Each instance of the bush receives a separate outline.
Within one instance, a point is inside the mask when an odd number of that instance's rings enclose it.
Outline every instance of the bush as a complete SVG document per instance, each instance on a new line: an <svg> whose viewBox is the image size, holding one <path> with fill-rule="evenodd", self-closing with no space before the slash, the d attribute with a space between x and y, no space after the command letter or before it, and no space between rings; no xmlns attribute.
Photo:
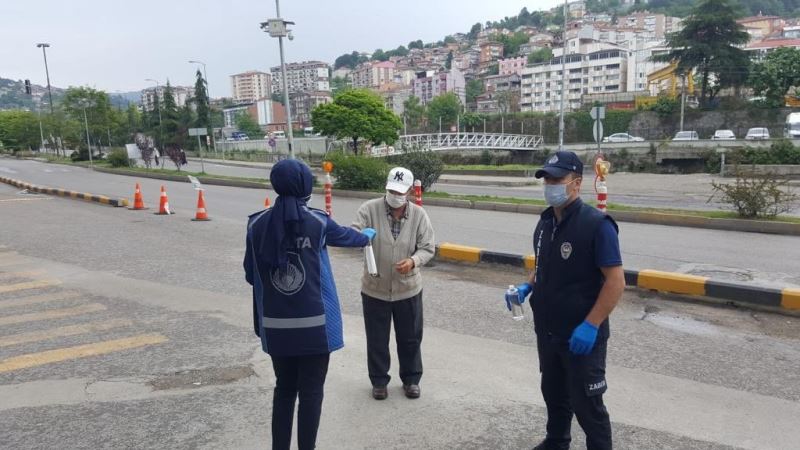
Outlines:
<svg viewBox="0 0 800 450"><path fill-rule="evenodd" d="M408 151L402 155L390 157L389 162L394 165L398 165L407 168L413 173L415 178L421 181L423 191L427 191L438 179L444 169L444 163L440 154L430 151L413 150L415 151Z"/></svg>
<svg viewBox="0 0 800 450"><path fill-rule="evenodd" d="M130 161L128 157L127 151L122 149L118 149L113 151L108 154L107 159L110 165L115 168L124 167L131 167Z"/></svg>
<svg viewBox="0 0 800 450"><path fill-rule="evenodd" d="M341 152L331 154L329 159L333 164L333 170L332 174L336 177L336 187L340 189L353 190L364 190L373 191L382 190L385 186L389 168L387 164L383 159L370 157L349 155Z"/></svg>
<svg viewBox="0 0 800 450"><path fill-rule="evenodd" d="M713 194L709 201L719 196L721 202L727 204L743 218L771 218L783 213L791 211L793 203L799 198L789 190L788 180L782 179L774 175L759 176L749 175L737 169L737 176L734 183L726 184L712 182Z"/></svg>
<svg viewBox="0 0 800 450"><path fill-rule="evenodd" d="M88 151L84 148L81 148L77 151L73 151L75 152L71 153L70 158L73 162L82 161L89 161L89 155Z"/></svg>

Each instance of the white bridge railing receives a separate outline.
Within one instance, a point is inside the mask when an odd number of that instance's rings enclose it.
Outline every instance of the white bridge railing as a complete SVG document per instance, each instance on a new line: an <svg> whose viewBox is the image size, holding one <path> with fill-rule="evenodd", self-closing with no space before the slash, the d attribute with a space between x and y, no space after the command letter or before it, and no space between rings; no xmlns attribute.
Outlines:
<svg viewBox="0 0 800 450"><path fill-rule="evenodd" d="M400 136L399 146L407 148L415 148L434 151L443 150L476 149L521 150L535 150L542 144L542 137L535 135L526 135L491 133L472 133L462 132L460 133L439 133L408 135Z"/></svg>

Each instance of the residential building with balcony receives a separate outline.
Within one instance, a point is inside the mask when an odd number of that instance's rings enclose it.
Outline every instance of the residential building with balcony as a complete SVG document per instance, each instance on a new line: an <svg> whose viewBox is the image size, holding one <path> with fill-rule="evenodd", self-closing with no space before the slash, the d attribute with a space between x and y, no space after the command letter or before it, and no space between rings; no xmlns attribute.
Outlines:
<svg viewBox="0 0 800 450"><path fill-rule="evenodd" d="M326 91L330 91L329 66L327 63L318 61L306 61L304 62L287 64L286 67L288 83L288 89L290 93L307 91L311 92ZM272 93L281 93L283 89L283 78L280 65L270 69L272 80Z"/></svg>
<svg viewBox="0 0 800 450"><path fill-rule="evenodd" d="M376 61L369 61L360 65L352 72L351 77L353 88L367 88L374 89L379 87L384 84L389 83L394 81L396 63L389 61L380 62Z"/></svg>
<svg viewBox="0 0 800 450"><path fill-rule="evenodd" d="M250 71L238 74L231 75L232 94L234 101L238 103L253 102L263 98L270 97L271 93L271 77L268 73L257 71Z"/></svg>
<svg viewBox="0 0 800 450"><path fill-rule="evenodd" d="M449 70L431 71L426 71L418 72L416 77L412 82L411 86L413 95L419 98L421 104L426 105L434 98L445 93L452 92L458 96L462 104L466 104L466 82L463 73L454 67Z"/></svg>
<svg viewBox="0 0 800 450"><path fill-rule="evenodd" d="M141 92L141 100L142 110L149 112L155 110L155 101L157 95L159 103L163 108L164 102L164 93L167 86L159 85L161 86L146 89ZM194 87L170 86L176 106L180 108L186 105L187 101L193 97L194 93Z"/></svg>

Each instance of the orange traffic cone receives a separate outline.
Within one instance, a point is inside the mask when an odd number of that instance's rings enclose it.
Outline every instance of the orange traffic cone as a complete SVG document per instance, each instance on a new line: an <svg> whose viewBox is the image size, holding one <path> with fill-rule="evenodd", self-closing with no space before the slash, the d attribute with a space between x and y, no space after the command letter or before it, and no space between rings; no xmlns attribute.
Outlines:
<svg viewBox="0 0 800 450"><path fill-rule="evenodd" d="M162 184L161 189L160 200L159 211L155 215L167 215L174 214L170 210L168 198L166 191L164 186Z"/></svg>
<svg viewBox="0 0 800 450"><path fill-rule="evenodd" d="M144 204L142 195L139 183L136 183L135 188L134 202L134 206L129 209L134 210L143 210L147 209Z"/></svg>
<svg viewBox="0 0 800 450"><path fill-rule="evenodd" d="M210 219L207 214L203 193L203 190L198 190L199 194L198 199L196 217L191 221L209 221Z"/></svg>
<svg viewBox="0 0 800 450"><path fill-rule="evenodd" d="M267 195L265 199L264 206L265 208L269 208L271 203L270 200L269 196Z"/></svg>

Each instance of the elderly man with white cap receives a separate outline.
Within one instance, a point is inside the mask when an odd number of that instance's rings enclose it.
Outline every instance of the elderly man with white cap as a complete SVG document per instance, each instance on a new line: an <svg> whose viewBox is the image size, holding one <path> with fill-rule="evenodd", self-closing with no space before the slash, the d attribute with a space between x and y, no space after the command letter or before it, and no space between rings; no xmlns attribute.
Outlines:
<svg viewBox="0 0 800 450"><path fill-rule="evenodd" d="M421 343L423 332L423 310L420 268L435 255L434 231L427 214L423 208L408 201L407 197L414 182L413 173L406 168L396 167L389 171L385 196L365 202L360 208L353 226L358 229L373 228L378 232L372 243L378 270L377 276L370 275L365 269L362 279L362 302L366 333L369 376L373 387L371 396L380 401L388 396L390 360L389 343L392 320L394 324L399 364L399 373L405 396L412 399L420 397L419 383L422 375Z"/></svg>

